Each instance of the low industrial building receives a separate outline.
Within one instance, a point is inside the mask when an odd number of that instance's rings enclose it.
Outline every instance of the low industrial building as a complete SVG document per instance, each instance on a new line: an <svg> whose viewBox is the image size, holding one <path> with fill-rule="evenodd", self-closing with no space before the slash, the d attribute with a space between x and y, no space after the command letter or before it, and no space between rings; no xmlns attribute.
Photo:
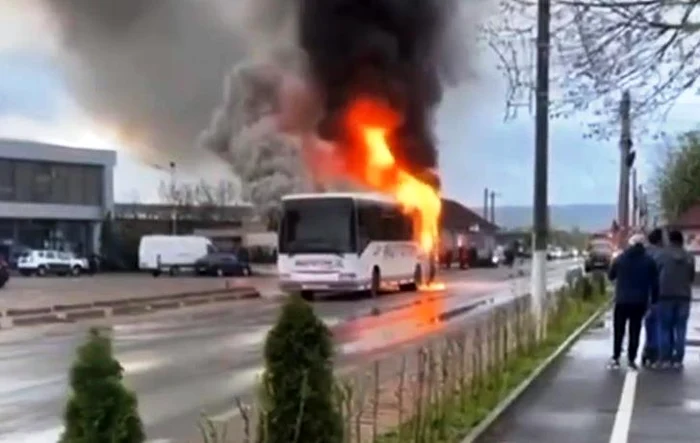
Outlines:
<svg viewBox="0 0 700 443"><path fill-rule="evenodd" d="M74 251L80 254L88 254L99 250L100 236L100 224L113 207L113 169L116 164L116 153L112 151L74 148L20 140L0 139L0 255L7 256L15 254L20 250L30 248L51 248Z"/></svg>

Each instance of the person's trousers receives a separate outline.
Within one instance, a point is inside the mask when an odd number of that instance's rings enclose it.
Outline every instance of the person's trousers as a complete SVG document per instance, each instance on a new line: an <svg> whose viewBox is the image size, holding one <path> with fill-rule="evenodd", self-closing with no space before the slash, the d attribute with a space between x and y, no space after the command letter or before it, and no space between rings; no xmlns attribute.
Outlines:
<svg viewBox="0 0 700 443"><path fill-rule="evenodd" d="M656 308L652 307L646 314L644 321L645 334L646 340L645 339L644 356L642 357L654 362L658 359L659 351L658 339L659 333L658 313Z"/></svg>
<svg viewBox="0 0 700 443"><path fill-rule="evenodd" d="M659 339L660 359L667 362L683 362L684 358L687 332L687 326L690 313L690 300L684 300L674 299L660 301L658 306L659 320Z"/></svg>
<svg viewBox="0 0 700 443"><path fill-rule="evenodd" d="M613 317L613 332L614 336L613 351L613 358L617 360L620 358L623 340L625 336L625 330L629 327L628 350L628 359L632 361L636 360L639 344L643 320L648 307L644 304L629 304L617 303L614 308Z"/></svg>

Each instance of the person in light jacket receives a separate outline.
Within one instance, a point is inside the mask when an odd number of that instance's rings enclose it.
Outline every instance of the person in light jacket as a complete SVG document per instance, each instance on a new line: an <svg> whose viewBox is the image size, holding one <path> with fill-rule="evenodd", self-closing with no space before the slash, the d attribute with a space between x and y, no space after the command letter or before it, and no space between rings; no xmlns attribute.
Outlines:
<svg viewBox="0 0 700 443"><path fill-rule="evenodd" d="M684 359L688 319L690 314L690 307L692 299L692 286L695 276L695 266L694 257L685 250L683 236L680 231L674 230L668 234L669 245L663 249L659 257L659 304L658 308L659 328L660 367L665 368L671 367L682 368Z"/></svg>

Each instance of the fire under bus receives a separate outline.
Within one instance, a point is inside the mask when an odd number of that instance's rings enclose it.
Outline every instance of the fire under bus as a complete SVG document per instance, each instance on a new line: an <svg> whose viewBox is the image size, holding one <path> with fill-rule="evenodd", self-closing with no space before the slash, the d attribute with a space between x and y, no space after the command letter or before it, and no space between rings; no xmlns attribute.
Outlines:
<svg viewBox="0 0 700 443"><path fill-rule="evenodd" d="M286 292L299 293L305 298L312 299L315 295L362 291L374 298L385 289L414 291L434 280L436 270L434 253L426 253L419 243L413 216L398 201L380 194L368 193L309 193L289 195L283 198L278 249L278 270L281 289Z"/></svg>

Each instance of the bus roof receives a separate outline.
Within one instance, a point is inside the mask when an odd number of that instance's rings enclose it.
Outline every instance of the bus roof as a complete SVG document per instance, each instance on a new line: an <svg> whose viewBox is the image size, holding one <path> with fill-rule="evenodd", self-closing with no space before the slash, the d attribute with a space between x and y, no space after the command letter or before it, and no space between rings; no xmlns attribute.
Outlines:
<svg viewBox="0 0 700 443"><path fill-rule="evenodd" d="M387 203L397 203L396 200L389 196L380 193L362 192L329 192L327 193L304 193L290 194L283 197L282 201L315 199L332 198L346 198L351 199Z"/></svg>

